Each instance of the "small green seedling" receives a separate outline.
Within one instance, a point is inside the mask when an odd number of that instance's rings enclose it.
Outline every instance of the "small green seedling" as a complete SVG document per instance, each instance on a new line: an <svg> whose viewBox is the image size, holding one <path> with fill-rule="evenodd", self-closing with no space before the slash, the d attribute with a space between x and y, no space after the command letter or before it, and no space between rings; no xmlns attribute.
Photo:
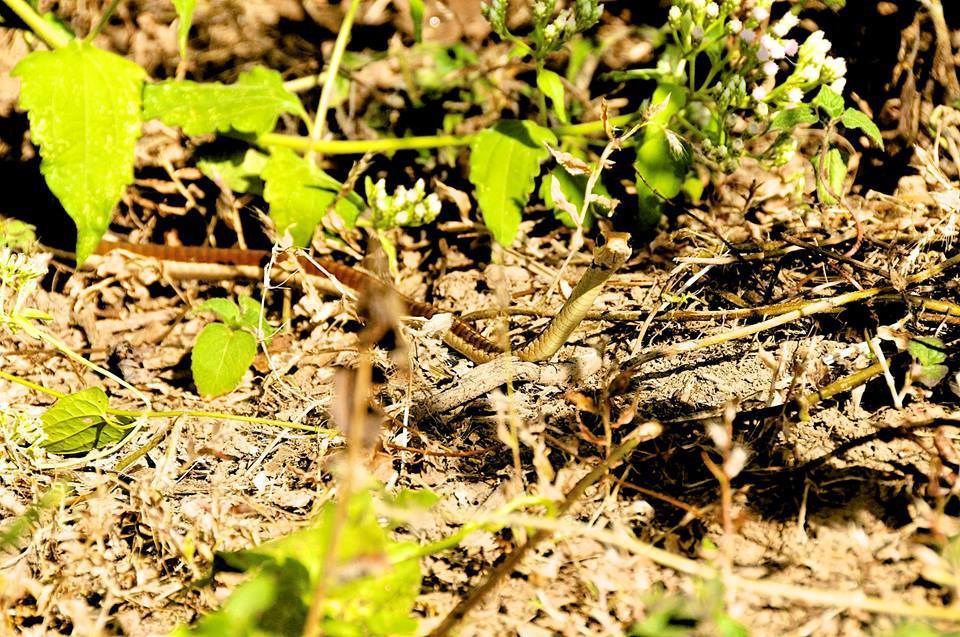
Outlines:
<svg viewBox="0 0 960 637"><path fill-rule="evenodd" d="M907 348L914 360L913 377L927 388L932 388L939 384L949 372L949 367L943 364L947 357L945 345L941 339L934 337L913 337L910 341Z"/></svg>
<svg viewBox="0 0 960 637"><path fill-rule="evenodd" d="M277 331L262 318L260 302L249 297L241 296L238 304L222 298L208 300L196 309L195 313L209 312L217 316L220 321L206 325L197 337L191 355L191 371L199 394L204 397L220 396L236 389L255 358L259 336L266 344Z"/></svg>

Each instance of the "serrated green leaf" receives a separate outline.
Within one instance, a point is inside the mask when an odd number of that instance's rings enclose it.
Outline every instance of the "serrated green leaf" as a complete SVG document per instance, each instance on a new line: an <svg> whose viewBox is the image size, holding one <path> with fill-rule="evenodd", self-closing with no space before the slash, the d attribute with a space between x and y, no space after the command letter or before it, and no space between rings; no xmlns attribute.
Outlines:
<svg viewBox="0 0 960 637"><path fill-rule="evenodd" d="M314 526L243 551L218 553L219 561L234 569L255 572L254 580L266 580L261 588L273 603L265 613L262 608L248 634L300 634L316 584L328 563L333 528L340 523L342 529L335 547L335 564L364 566L347 572L355 575L332 579L324 600L323 633L338 635L403 635L415 633L417 625L410 615L420 589L421 577L418 561L414 559L416 544L391 542L381 526L368 491L359 491L351 497L346 518L339 520L336 503L328 502L321 510ZM205 617L194 632L182 631L177 635L201 635L240 634L225 612L234 606L232 595L222 610ZM251 614L236 617L250 622Z"/></svg>
<svg viewBox="0 0 960 637"><path fill-rule="evenodd" d="M920 365L935 365L943 363L947 359L946 347L943 341L939 338L918 336L911 339L908 344L908 351L917 361Z"/></svg>
<svg viewBox="0 0 960 637"><path fill-rule="evenodd" d="M40 417L45 438L39 444L49 452L63 455L83 453L115 443L123 439L130 430L123 426L131 420L110 418L107 413L108 399L104 391L98 387L92 387L61 398Z"/></svg>
<svg viewBox="0 0 960 637"><path fill-rule="evenodd" d="M222 323L212 323L205 326L196 339L191 356L191 369L194 381L200 395L204 397L213 397L225 394L236 388L255 357L257 347L256 338L250 333L244 330L234 329Z"/></svg>
<svg viewBox="0 0 960 637"><path fill-rule="evenodd" d="M541 69L537 74L537 85L539 89L546 97L550 99L553 109L559 120L564 124L568 122L568 119L565 107L565 88L561 76L553 71L546 69Z"/></svg>
<svg viewBox="0 0 960 637"><path fill-rule="evenodd" d="M771 131L783 130L789 132L793 131L798 125L816 123L818 118L811 107L805 103L797 107L782 110L778 112L773 116L770 127Z"/></svg>
<svg viewBox="0 0 960 637"><path fill-rule="evenodd" d="M98 49L89 44L74 40L62 48L52 51L35 51L22 60L11 73L21 79L20 103L28 111L32 140L40 146L41 168L48 186L77 225L77 260L81 265L100 241L107 228L114 208L133 179L134 149L141 128L140 99L145 71L139 66L115 54Z"/></svg>
<svg viewBox="0 0 960 637"><path fill-rule="evenodd" d="M842 113L841 122L847 129L861 130L877 146L882 150L884 146L882 136L878 127L866 114L859 110L854 108L848 108Z"/></svg>
<svg viewBox="0 0 960 637"><path fill-rule="evenodd" d="M238 153L223 155L224 154L200 156L197 160L197 167L211 180L221 180L232 191L238 193L248 193L262 195L263 191L263 183L261 175L268 161L268 155L252 148L248 148L242 155Z"/></svg>
<svg viewBox="0 0 960 637"><path fill-rule="evenodd" d="M522 211L534 189L535 179L540 171L540 165L550 155L544 143L553 145L557 143L555 135L550 131L529 121L506 120L498 123L493 127L477 134L471 144L470 169L469 179L476 189L476 197L485 223L497 242L506 247L513 242L521 219Z"/></svg>
<svg viewBox="0 0 960 637"><path fill-rule="evenodd" d="M298 97L284 87L282 77L277 71L257 66L241 74L236 83L228 85L213 82L205 83L182 80L169 80L145 86L143 92L144 119L156 118L171 126L178 126L188 135L200 135L233 130L246 133L262 134L272 130L281 114L289 112L306 118L306 112Z"/></svg>
<svg viewBox="0 0 960 637"><path fill-rule="evenodd" d="M818 198L821 203L832 205L838 202L833 195L842 196L844 183L847 172L847 165L839 149L831 148L827 153L823 165L826 176L832 194L824 186L823 175L817 175L817 188ZM819 158L813 158L815 170L819 173Z"/></svg>
<svg viewBox="0 0 960 637"><path fill-rule="evenodd" d="M844 98L827 86L822 86L819 92L813 101L813 104L825 112L829 118L834 118L840 117L843 112L844 106Z"/></svg>
<svg viewBox="0 0 960 637"><path fill-rule="evenodd" d="M172 0L174 6L178 16L179 21L177 33L178 33L178 44L181 58L186 58L186 53L189 33L192 23L193 15L196 4L196 0Z"/></svg>
<svg viewBox="0 0 960 637"><path fill-rule="evenodd" d="M194 315L205 312L210 312L214 314L222 321L234 327L238 326L240 322L241 311L237 304L225 298L213 298L205 301L198 307L193 310Z"/></svg>
<svg viewBox="0 0 960 637"><path fill-rule="evenodd" d="M270 205L270 215L279 230L283 232L289 229L296 245L303 247L309 244L316 226L325 216L329 207L337 198L341 185L315 165L288 149L276 147L272 153L262 173L265 184L263 197ZM361 209L358 195L352 194L338 200L335 209L337 214L348 228L352 228Z"/></svg>
<svg viewBox="0 0 960 637"><path fill-rule="evenodd" d="M409 0L409 3L413 28L414 39L419 44L422 40L422 31L425 9L423 0Z"/></svg>

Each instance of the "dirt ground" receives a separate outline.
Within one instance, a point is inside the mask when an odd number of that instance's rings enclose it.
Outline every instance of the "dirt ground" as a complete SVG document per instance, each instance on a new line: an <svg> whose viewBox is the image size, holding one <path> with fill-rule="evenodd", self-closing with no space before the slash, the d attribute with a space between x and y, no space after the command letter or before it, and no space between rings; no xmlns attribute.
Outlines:
<svg viewBox="0 0 960 637"><path fill-rule="evenodd" d="M850 247L855 231L848 209L797 206L788 166L777 176L747 164L719 185L700 210L672 212L604 289L590 317L544 371L515 370L517 381L439 411L430 398L473 382L473 365L416 320L405 323L402 353L374 350L379 383L373 397L384 415L365 465L388 488L429 488L441 497L430 514L395 532L420 543L441 540L527 491L560 496L601 462L609 448L595 405L606 406L617 424L612 442L647 422L663 428L581 498L557 526L464 620L458 635L622 635L652 617L682 598L685 621L660 634L719 634L709 609L719 604L752 635L891 635L905 620L902 613L878 613L848 600L864 596L906 605L955 606L959 564L951 551L960 528L957 390L953 360L957 317L927 310L916 298L958 303L955 271L948 270L908 290L903 281L952 257L960 202L957 110L929 124L943 68L933 61L934 29L923 10L911 5L893 13L904 34L851 60L851 76L863 72L860 97L886 130L889 159L865 152L860 161L862 179L847 201L864 225L862 247L848 259L831 258ZM218 607L239 581L228 573L201 587L216 551L238 550L301 528L332 494L343 447L318 436L255 424L186 418L152 422L126 449L157 443L119 475L112 457L60 468L61 458L8 453L0 463L0 520L21 516L57 477L69 481L76 497L38 521L25 542L0 557L1 629L24 635L161 635ZM189 350L206 319L184 311L206 297L263 294L258 282L170 282L156 262L114 254L80 272L50 255L50 273L31 304L53 316L49 331L151 396L154 409L217 410L335 428L339 370L357 365L358 310L352 301L301 289L271 295L271 316L290 319L235 392L214 400L199 399L189 377ZM590 241L552 286L569 252L570 232L533 209L516 244L493 266L487 236L453 216L402 238L398 290L461 314L497 307L555 310L589 262ZM320 72L344 8L322 2L212 0L198 3L190 77L230 81L253 62L282 70L288 79ZM173 130L152 123L138 149L137 183L127 193L116 225L138 240L196 239L221 201L216 187L190 166L194 147ZM20 34L0 33L0 184L0 214L29 219L46 245L70 247L64 220L43 188L23 113L16 110L17 83L6 74L27 51ZM517 528L473 533L454 548L422 560L423 584L415 609L422 634L431 629L532 531ZM138 61L157 79L177 74L174 10L167 1L124 1L97 43ZM3 333L0 348L1 370L67 394L97 384L119 405L136 408L136 396L25 337ZM335 115L346 138L371 133L350 115L397 108L395 57L359 66L355 91ZM473 0L427 4L427 40L464 41L492 60L499 54ZM782 594L731 584L719 593L706 582L585 530L630 531L638 540L750 580L785 586ZM730 312L796 300L814 301L873 286L898 288L894 294L787 321L743 338L723 337L767 318ZM897 398L912 365L901 349L903 332L939 337L947 346L950 376L931 390L917 383ZM411 27L408 9L377 1L363 3L352 50L385 50ZM0 409L37 416L54 399L0 380ZM640 34L632 30L597 63L625 68L650 55ZM823 398L816 393L877 362L877 347L889 359L889 373ZM54 2L81 34L101 3ZM168 160L205 210L186 211L161 164ZM646 15L613 1L603 28L614 33ZM735 448L743 465L725 491L710 468L725 463ZM512 316L509 323L514 344L544 324L544 317ZM373 171L414 171L412 153L373 160ZM859 12L881 17L893 2L851 2L836 24ZM789 234L815 247L778 251L764 247ZM456 168L427 162L435 177L462 187ZM716 344L656 355L657 348L708 339ZM502 321L477 322L492 339L503 335ZM486 126L483 112L468 115L462 131ZM946 140L948 151L934 157L931 131ZM514 425L520 433L516 458L505 441ZM351 167L345 159L330 168L342 177ZM244 225L257 242L253 213Z"/></svg>

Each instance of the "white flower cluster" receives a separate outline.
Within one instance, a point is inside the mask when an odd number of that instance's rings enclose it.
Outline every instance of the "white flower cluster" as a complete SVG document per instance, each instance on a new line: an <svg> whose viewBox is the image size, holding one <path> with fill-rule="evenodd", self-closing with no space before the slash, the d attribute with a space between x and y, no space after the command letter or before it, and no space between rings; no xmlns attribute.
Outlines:
<svg viewBox="0 0 960 637"><path fill-rule="evenodd" d="M392 195L387 193L385 180L381 179L374 184L368 179L367 184L367 198L373 213L373 224L375 228L382 230L400 226L416 226L432 222L441 210L441 201L434 192L426 196L424 179L420 178L412 189L399 185Z"/></svg>
<svg viewBox="0 0 960 637"><path fill-rule="evenodd" d="M0 324L4 319L17 316L21 312L26 299L34 290L39 280L47 271L47 266L36 257L32 257L4 248L0 253Z"/></svg>
<svg viewBox="0 0 960 637"><path fill-rule="evenodd" d="M736 165L745 141L766 131L771 113L800 105L822 86L829 86L835 93L842 94L847 70L845 60L830 55L831 44L821 30L805 35L800 29L799 5L778 12L774 4L784 0L674 0L664 30L668 36L668 43L655 71L673 85L689 87L682 119L676 123L682 133L699 141L705 156L725 171ZM785 142L769 150L777 163L784 161L796 148ZM710 65L703 70L705 58Z"/></svg>
<svg viewBox="0 0 960 637"><path fill-rule="evenodd" d="M554 17L557 0L535 0L532 5L533 23L533 32L529 39L530 49L535 57L542 60L548 55L559 50L563 45L579 33L593 26L600 18L603 8L598 0L574 0L573 6L563 9ZM481 5L482 12L494 30L503 40L518 39L508 31L506 15L509 4L508 0L490 0Z"/></svg>

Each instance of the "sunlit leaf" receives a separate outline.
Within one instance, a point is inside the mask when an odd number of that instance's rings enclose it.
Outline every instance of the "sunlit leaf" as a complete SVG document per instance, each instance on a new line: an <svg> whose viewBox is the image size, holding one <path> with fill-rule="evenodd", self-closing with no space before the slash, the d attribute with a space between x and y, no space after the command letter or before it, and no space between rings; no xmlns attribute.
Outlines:
<svg viewBox="0 0 960 637"><path fill-rule="evenodd" d="M198 336L191 353L191 365L192 375L199 394L205 397L213 397L225 394L236 388L249 368L256 354L257 342L253 334L244 330L234 329L222 323L212 323L205 326Z"/></svg>
<svg viewBox="0 0 960 637"><path fill-rule="evenodd" d="M565 199L578 211L582 209L588 179L587 175L571 175L567 170L558 166L545 176L541 184L540 195L545 204L564 225L572 228L577 227L574 218L554 198L554 188L558 189ZM583 223L586 228L592 227L596 210L596 205L590 205L587 210ZM603 184L598 181L594 188L594 194L609 195Z"/></svg>
<svg viewBox="0 0 960 637"><path fill-rule="evenodd" d="M253 604L257 614L241 612L234 593L222 609L204 618L193 631L182 629L175 635L226 635L301 634L316 585L328 564L334 527L339 526L333 563L337 566L337 577L328 580L324 598L323 633L334 635L406 635L415 633L417 625L410 612L420 590L421 576L418 561L407 557L415 555L415 544L390 542L376 514L369 493L360 490L352 496L345 519L339 520L336 502L327 502L313 526L247 550L219 553L217 561L234 570L253 572L253 578L239 590L251 587L250 582L259 581L256 589L271 604L266 612L260 603ZM246 599L247 589L240 594Z"/></svg>
<svg viewBox="0 0 960 637"><path fill-rule="evenodd" d="M156 118L171 126L178 126L188 135L199 135L233 131L261 134L272 130L281 114L289 112L306 118L306 113L298 97L285 88L279 72L258 66L242 73L236 83L228 85L214 82L198 82L183 80L169 80L145 86L143 92L144 119Z"/></svg>
<svg viewBox="0 0 960 637"><path fill-rule="evenodd" d="M840 117L843 112L844 106L844 98L827 86L822 86L816 97L813 99L813 104L825 112L831 118L835 118Z"/></svg>
<svg viewBox="0 0 960 637"><path fill-rule="evenodd" d="M130 431L124 425L131 420L110 418L107 413L108 399L102 388L92 387L59 399L40 417L44 436L40 445L51 453L64 454L75 454L82 453L118 442Z"/></svg>
<svg viewBox="0 0 960 637"><path fill-rule="evenodd" d="M209 179L220 180L233 192L240 193L262 194L263 190L262 172L268 162L268 155L251 148L241 154L237 153L226 155L206 155L197 159L197 166Z"/></svg>
<svg viewBox="0 0 960 637"><path fill-rule="evenodd" d="M544 143L554 145L558 142L552 132L529 121L507 120L477 134L471 145L471 162L469 178L476 190L476 197L485 223L497 242L506 247L513 242L521 220L522 211L534 189L536 178L540 171L540 165L550 155Z"/></svg>
<svg viewBox="0 0 960 637"><path fill-rule="evenodd" d="M808 104L802 104L796 107L780 110L773 116L770 126L770 131L776 131L780 130L790 132L794 130L798 125L816 123L819 119Z"/></svg>
<svg viewBox="0 0 960 637"><path fill-rule="evenodd" d="M425 8L423 0L409 0L410 9L413 26L413 30L414 38L417 43L421 42L422 38L422 32Z"/></svg>
<svg viewBox="0 0 960 637"><path fill-rule="evenodd" d="M882 136L878 127L866 114L859 110L854 108L847 108L843 113L841 120L844 127L855 130L861 130L875 145L881 149L884 147Z"/></svg>
<svg viewBox="0 0 960 637"><path fill-rule="evenodd" d="M563 81L560 75L547 69L542 69L537 74L537 85L539 89L546 97L550 99L553 109L559 120L563 123L567 123L568 121L565 104L565 90Z"/></svg>
<svg viewBox="0 0 960 637"><path fill-rule="evenodd" d="M307 246L318 223L323 219L331 205L336 201L335 210L348 229L353 227L362 205L362 200L354 193L338 199L341 185L312 163L285 148L276 148L272 153L262 174L265 183L264 198L270 205L270 215L280 232L289 230L297 246Z"/></svg>
<svg viewBox="0 0 960 637"><path fill-rule="evenodd" d="M114 208L133 179L134 147L141 129L140 100L145 72L141 67L115 54L98 49L89 44L74 40L62 48L52 51L34 51L16 66L12 74L21 79L20 103L28 111L32 140L40 146L41 168L48 185L77 226L77 259L80 264L92 253L106 231Z"/></svg>
<svg viewBox="0 0 960 637"><path fill-rule="evenodd" d="M232 326L238 326L240 315L240 310L237 304L225 298L213 298L207 300L193 311L195 313L209 312L214 314L222 321Z"/></svg>
<svg viewBox="0 0 960 637"><path fill-rule="evenodd" d="M847 165L839 149L833 147L828 151L823 163L823 168L830 191L824 185L824 175L819 175L820 160L816 156L813 160L818 173L817 186L818 199L825 204L834 204L838 202L835 196L842 196L844 183L847 173Z"/></svg>

